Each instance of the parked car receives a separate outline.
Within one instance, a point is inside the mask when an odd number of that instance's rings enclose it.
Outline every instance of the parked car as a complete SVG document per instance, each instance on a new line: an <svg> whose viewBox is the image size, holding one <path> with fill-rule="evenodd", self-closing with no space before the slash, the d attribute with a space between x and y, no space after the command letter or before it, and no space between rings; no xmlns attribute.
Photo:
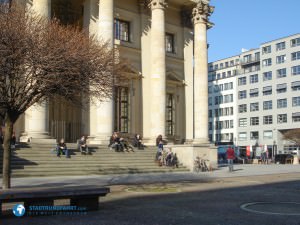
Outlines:
<svg viewBox="0 0 300 225"><path fill-rule="evenodd" d="M278 154L276 155L275 156L275 163L280 164L285 164L288 162L286 161L293 160L294 156L291 154Z"/></svg>

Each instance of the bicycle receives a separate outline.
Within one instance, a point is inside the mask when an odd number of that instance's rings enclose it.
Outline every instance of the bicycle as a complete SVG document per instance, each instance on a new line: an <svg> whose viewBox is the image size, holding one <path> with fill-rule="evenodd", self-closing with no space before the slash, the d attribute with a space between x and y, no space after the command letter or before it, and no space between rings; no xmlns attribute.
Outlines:
<svg viewBox="0 0 300 225"><path fill-rule="evenodd" d="M204 172L209 171L209 169L206 162L210 161L209 160L201 158L202 157L197 156L195 160L194 161L194 171L197 172L201 172L199 171Z"/></svg>

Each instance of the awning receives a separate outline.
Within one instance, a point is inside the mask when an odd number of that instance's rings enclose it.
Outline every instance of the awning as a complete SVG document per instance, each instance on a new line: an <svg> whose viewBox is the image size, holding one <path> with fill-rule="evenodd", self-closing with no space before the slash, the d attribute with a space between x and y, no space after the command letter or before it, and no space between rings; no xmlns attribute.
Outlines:
<svg viewBox="0 0 300 225"><path fill-rule="evenodd" d="M291 86L292 88L297 87L299 87L300 85L300 81L294 81L296 82L292 82Z"/></svg>
<svg viewBox="0 0 300 225"><path fill-rule="evenodd" d="M277 90L286 89L287 88L287 84L285 83L283 84L277 84Z"/></svg>
<svg viewBox="0 0 300 225"><path fill-rule="evenodd" d="M263 92L272 91L272 86L265 86L267 87L263 87Z"/></svg>
<svg viewBox="0 0 300 225"><path fill-rule="evenodd" d="M250 89L250 94L253 94L258 93L258 88L254 88L256 89Z"/></svg>
<svg viewBox="0 0 300 225"><path fill-rule="evenodd" d="M292 117L300 117L300 112L295 112L297 113L292 113Z"/></svg>

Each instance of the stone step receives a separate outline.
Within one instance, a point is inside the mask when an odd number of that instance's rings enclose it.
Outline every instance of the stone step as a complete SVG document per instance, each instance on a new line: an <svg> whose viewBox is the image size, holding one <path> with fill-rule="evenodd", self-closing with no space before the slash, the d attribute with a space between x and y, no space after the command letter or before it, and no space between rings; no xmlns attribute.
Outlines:
<svg viewBox="0 0 300 225"><path fill-rule="evenodd" d="M184 168L141 168L143 169L136 168L132 168L110 169L104 168L106 169L92 169L88 170L72 171L24 171L17 171L19 170L12 171L12 177L30 177L51 176L69 176L90 175L100 175L119 174L123 174L144 173L154 173L175 172L188 172L188 169Z"/></svg>
<svg viewBox="0 0 300 225"><path fill-rule="evenodd" d="M67 145L71 156L69 159L64 156L58 157L50 151L55 148L55 145L49 144L34 144L17 146L17 149L12 152L11 166L12 170L12 177L59 176L67 176L113 174L151 173L172 172L186 172L189 170L181 165L178 167L180 168L160 167L154 161L157 149L155 146L151 146L142 151L137 149L133 152L116 152L110 149L106 146L90 146L90 150L92 151L92 155L81 155L77 148L77 144L73 143ZM2 162L2 154L0 154L0 159ZM0 164L0 172L1 170L2 164Z"/></svg>

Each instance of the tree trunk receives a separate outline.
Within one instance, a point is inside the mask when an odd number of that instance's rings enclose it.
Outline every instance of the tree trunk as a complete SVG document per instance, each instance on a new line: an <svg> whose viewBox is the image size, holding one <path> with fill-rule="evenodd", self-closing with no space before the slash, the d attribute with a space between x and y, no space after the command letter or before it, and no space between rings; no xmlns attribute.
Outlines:
<svg viewBox="0 0 300 225"><path fill-rule="evenodd" d="M13 122L11 118L8 114L6 114L5 119L5 129L3 147L3 158L2 181L2 189L9 189L11 186L11 173L10 169L11 159L11 139L13 132Z"/></svg>

